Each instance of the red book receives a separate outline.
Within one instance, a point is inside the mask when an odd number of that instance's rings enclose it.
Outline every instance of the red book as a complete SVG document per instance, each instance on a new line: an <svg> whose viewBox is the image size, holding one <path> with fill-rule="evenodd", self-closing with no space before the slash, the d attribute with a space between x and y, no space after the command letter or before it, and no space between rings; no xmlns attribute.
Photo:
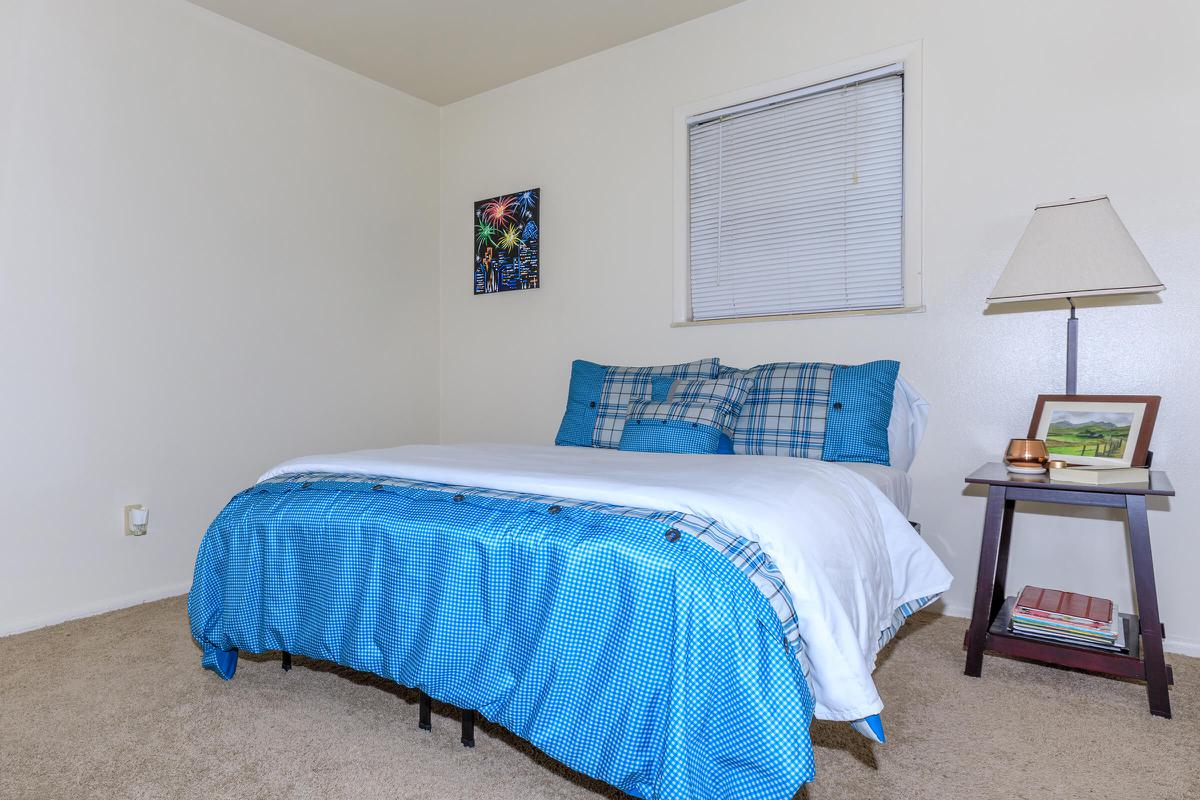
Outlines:
<svg viewBox="0 0 1200 800"><path fill-rule="evenodd" d="M1110 600L1081 594L1026 585L1016 602L1016 606L1052 614L1067 615L1100 623L1107 623L1111 621L1113 612L1113 605Z"/></svg>

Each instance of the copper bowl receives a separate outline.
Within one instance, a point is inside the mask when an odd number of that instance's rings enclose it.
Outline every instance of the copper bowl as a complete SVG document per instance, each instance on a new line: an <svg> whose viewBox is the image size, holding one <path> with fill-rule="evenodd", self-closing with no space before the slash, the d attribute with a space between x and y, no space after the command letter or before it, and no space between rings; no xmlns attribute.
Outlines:
<svg viewBox="0 0 1200 800"><path fill-rule="evenodd" d="M1012 467L1025 468L1044 468L1049 460L1048 450L1044 441L1036 439L1011 439L1004 457L1005 464Z"/></svg>

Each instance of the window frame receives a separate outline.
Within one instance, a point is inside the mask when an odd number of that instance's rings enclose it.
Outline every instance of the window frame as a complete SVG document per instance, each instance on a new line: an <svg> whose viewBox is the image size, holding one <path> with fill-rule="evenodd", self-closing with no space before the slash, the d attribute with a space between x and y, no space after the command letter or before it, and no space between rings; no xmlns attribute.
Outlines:
<svg viewBox="0 0 1200 800"><path fill-rule="evenodd" d="M677 107L674 111L675 160L673 326L692 326L844 316L881 315L925 311L923 303L921 233L921 42L914 42L895 48L752 86ZM688 119L702 114L900 63L904 74L903 117L902 261L903 303L897 307L815 311L762 316L739 316L708 320L692 319L690 261L690 157Z"/></svg>

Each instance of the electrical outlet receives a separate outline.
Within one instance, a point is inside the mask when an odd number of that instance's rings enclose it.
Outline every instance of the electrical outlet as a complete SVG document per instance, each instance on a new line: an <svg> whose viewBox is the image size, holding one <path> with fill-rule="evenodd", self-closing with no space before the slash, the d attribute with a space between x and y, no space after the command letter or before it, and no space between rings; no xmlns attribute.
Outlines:
<svg viewBox="0 0 1200 800"><path fill-rule="evenodd" d="M132 504L124 506L124 534L127 536L140 536L145 535L148 531L148 510L141 504Z"/></svg>

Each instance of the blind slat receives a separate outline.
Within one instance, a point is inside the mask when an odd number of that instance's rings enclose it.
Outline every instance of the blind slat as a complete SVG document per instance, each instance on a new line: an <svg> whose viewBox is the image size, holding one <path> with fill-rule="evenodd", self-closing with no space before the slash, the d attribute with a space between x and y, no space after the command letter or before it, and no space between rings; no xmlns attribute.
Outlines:
<svg viewBox="0 0 1200 800"><path fill-rule="evenodd" d="M903 82L902 75L889 75L839 89L715 118L710 115L689 128L689 257L692 318L698 320L818 311L896 307L903 304Z"/></svg>

